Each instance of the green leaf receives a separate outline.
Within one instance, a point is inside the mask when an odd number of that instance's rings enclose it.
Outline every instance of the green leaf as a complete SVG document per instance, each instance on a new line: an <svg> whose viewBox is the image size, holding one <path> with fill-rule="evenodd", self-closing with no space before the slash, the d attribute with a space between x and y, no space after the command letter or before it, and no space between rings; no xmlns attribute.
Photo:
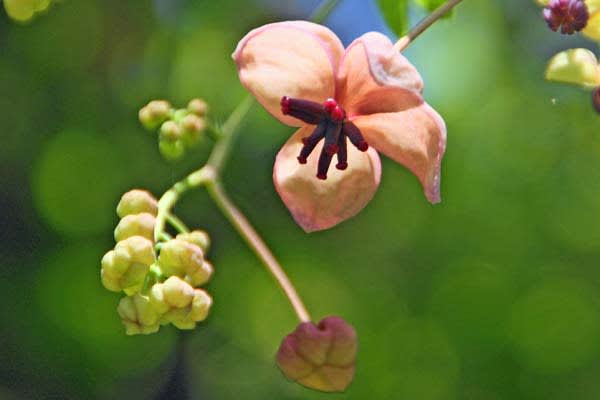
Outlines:
<svg viewBox="0 0 600 400"><path fill-rule="evenodd" d="M399 36L403 35L407 31L408 25L408 0L377 0L377 2L386 22L392 31Z"/></svg>
<svg viewBox="0 0 600 400"><path fill-rule="evenodd" d="M416 3L422 7L429 12L431 12L446 2L448 0L416 0ZM451 11L445 14L442 18L448 18L452 16L453 15L453 11L451 9Z"/></svg>

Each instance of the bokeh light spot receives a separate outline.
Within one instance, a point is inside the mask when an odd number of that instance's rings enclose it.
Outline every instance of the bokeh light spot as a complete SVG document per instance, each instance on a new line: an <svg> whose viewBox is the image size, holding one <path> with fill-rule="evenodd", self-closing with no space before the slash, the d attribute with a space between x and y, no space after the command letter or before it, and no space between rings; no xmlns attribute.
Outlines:
<svg viewBox="0 0 600 400"><path fill-rule="evenodd" d="M564 372L581 366L597 356L600 343L600 314L594 299L591 295L592 291L586 284L567 278L553 278L541 283L524 295L513 305L510 326L512 340L518 357L524 365L536 371L546 373Z"/></svg>
<svg viewBox="0 0 600 400"><path fill-rule="evenodd" d="M85 131L68 130L58 134L45 146L34 170L33 181L34 200L38 210L48 224L61 233L72 235L85 235L109 230L114 222L115 208L120 194L124 163L119 150L114 148L108 139Z"/></svg>

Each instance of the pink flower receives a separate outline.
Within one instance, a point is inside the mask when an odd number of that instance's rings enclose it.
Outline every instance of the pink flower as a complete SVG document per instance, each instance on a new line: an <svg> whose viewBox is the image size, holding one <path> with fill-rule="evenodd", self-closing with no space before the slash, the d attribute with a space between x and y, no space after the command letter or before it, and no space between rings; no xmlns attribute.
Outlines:
<svg viewBox="0 0 600 400"><path fill-rule="evenodd" d="M371 200L380 182L381 164L376 150L408 168L419 178L429 202L439 203L440 167L446 144L446 129L443 119L422 98L423 82L418 72L384 35L374 32L363 35L345 49L335 34L323 26L303 21L292 21L265 25L250 32L241 40L233 56L238 68L241 82L271 114L285 124L300 128L283 146L276 158L273 177L277 191L299 225L307 232L327 229L357 214ZM329 168L334 156L338 159L335 168Z"/></svg>

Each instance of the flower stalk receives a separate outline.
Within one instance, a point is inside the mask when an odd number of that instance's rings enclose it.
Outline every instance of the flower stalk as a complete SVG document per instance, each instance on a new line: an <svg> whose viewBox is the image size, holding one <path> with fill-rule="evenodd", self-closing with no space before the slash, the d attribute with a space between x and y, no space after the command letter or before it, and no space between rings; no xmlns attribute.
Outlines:
<svg viewBox="0 0 600 400"><path fill-rule="evenodd" d="M398 40L394 47L400 52L407 48L415 39L437 21L461 2L463 0L449 0L443 4L433 11L433 12L423 19L404 36Z"/></svg>

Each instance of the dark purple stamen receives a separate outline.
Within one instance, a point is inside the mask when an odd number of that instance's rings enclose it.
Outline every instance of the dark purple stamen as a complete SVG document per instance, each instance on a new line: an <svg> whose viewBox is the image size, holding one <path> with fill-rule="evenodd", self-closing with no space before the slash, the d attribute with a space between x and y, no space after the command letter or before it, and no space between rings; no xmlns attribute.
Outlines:
<svg viewBox="0 0 600 400"><path fill-rule="evenodd" d="M561 34L572 34L583 29L587 24L589 17L589 13L586 5L583 0L550 0L548 4L543 11L543 16L548 25L551 30L556 31L561 28Z"/></svg>
<svg viewBox="0 0 600 400"><path fill-rule="evenodd" d="M311 135L302 139L303 146L297 160L302 164L306 164L308 158L319 142L324 139L323 147L319 156L317 178L325 180L334 155L337 154L338 162L335 167L340 170L344 170L348 168L347 157L347 138L360 151L365 152L369 147L357 126L346 119L346 113L334 99L328 99L322 104L306 100L290 98L286 96L282 98L281 103L283 115L289 115L312 125L317 126Z"/></svg>
<svg viewBox="0 0 600 400"><path fill-rule="evenodd" d="M359 129L355 124L350 121L345 121L343 128L343 134L346 135L353 145L358 149L363 152L367 150L369 146L367 142L365 141L363 136Z"/></svg>
<svg viewBox="0 0 600 400"><path fill-rule="evenodd" d="M327 131L327 128L326 124L319 124L313 133L309 136L302 139L304 145L299 156L297 158L300 164L306 164L307 159L310 154L314 149L320 140L321 141L325 136Z"/></svg>
<svg viewBox="0 0 600 400"><path fill-rule="evenodd" d="M318 124L326 115L325 111L322 105L318 103L306 100L290 98L285 95L281 100L282 113L285 115L289 115L297 119L299 119L309 124Z"/></svg>
<svg viewBox="0 0 600 400"><path fill-rule="evenodd" d="M341 134L339 135L338 144L338 149L337 156L338 162L336 166L337 170L343 170L347 169L348 165L347 160L347 139L345 135Z"/></svg>

